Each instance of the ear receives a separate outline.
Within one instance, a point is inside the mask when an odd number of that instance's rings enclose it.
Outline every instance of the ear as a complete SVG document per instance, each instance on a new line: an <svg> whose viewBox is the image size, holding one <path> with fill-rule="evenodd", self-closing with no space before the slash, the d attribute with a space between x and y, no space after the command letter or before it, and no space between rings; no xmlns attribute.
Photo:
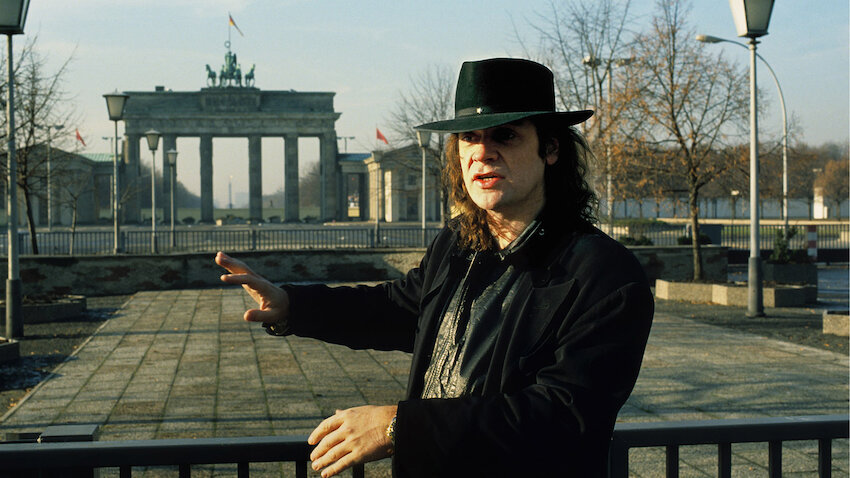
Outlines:
<svg viewBox="0 0 850 478"><path fill-rule="evenodd" d="M545 149L545 160L547 165L553 165L557 162L559 154L559 144L557 139L553 138L547 142Z"/></svg>

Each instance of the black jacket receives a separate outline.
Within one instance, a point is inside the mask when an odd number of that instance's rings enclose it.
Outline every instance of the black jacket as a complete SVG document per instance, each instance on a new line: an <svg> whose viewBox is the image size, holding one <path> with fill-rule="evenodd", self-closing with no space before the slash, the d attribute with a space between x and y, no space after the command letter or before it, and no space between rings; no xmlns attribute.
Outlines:
<svg viewBox="0 0 850 478"><path fill-rule="evenodd" d="M286 286L291 299L290 332L356 348L411 351L413 355L406 400L399 403L396 430L396 450L393 459L393 476L532 476L539 473L555 476L605 476L608 445L617 413L634 388L653 316L653 298L641 266L628 250L594 228L585 232L560 231L550 220L514 260L522 272L510 310L506 310L481 395L451 399L419 400L443 310L468 266L468 253L457 248L457 233L445 228L433 242L419 265L404 278L373 287Z"/></svg>

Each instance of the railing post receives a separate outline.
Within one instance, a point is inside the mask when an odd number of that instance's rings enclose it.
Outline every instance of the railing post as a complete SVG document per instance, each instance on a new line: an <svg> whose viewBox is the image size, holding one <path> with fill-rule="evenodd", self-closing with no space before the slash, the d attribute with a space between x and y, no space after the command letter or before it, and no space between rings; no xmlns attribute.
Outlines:
<svg viewBox="0 0 850 478"><path fill-rule="evenodd" d="M628 478L628 459L629 447L620 440L614 437L611 442L609 449L608 478Z"/></svg>
<svg viewBox="0 0 850 478"><path fill-rule="evenodd" d="M819 478L831 478L831 464L832 460L831 445L831 439L818 439L818 474Z"/></svg>
<svg viewBox="0 0 850 478"><path fill-rule="evenodd" d="M769 441L768 451L768 476L771 478L781 478L782 474L782 441Z"/></svg>
<svg viewBox="0 0 850 478"><path fill-rule="evenodd" d="M731 478L731 443L718 443L718 478Z"/></svg>
<svg viewBox="0 0 850 478"><path fill-rule="evenodd" d="M666 461L665 465L666 471L666 478L678 478L679 474L679 449L678 445L667 445L666 448Z"/></svg>

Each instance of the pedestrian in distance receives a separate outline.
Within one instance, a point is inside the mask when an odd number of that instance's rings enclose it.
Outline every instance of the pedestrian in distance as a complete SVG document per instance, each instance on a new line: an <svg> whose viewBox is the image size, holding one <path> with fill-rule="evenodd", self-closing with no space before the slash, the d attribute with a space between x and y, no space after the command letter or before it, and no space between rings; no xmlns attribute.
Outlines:
<svg viewBox="0 0 850 478"><path fill-rule="evenodd" d="M262 323L270 334L309 337L358 349L399 350L413 353L406 398L398 403L341 410L321 422L309 437L313 467L328 478L355 464L391 457L394 476L553 476L594 477L606 474L608 448L617 414L635 385L655 309L648 281L633 254L593 226L596 197L586 181L589 153L585 141L573 126L591 118L591 110L556 112L553 74L540 63L519 59L496 58L462 64L456 90L455 118L422 125L416 128L448 134L444 177L458 213L430 244L420 264L400 279L374 286L330 287L322 284L275 286L240 261L219 252L215 261L229 272L221 277L225 283L243 285L259 306L245 312L244 320Z"/></svg>

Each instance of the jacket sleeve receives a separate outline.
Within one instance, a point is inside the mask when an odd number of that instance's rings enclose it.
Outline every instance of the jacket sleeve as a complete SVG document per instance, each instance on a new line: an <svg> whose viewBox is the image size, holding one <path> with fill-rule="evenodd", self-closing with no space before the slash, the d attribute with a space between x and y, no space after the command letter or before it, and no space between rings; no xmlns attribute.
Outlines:
<svg viewBox="0 0 850 478"><path fill-rule="evenodd" d="M403 278L373 286L348 286L330 287L323 284L305 285L283 285L290 297L290 310L287 334L314 338L327 342L344 345L354 349L397 350L412 352L419 317L421 297L426 280L426 272L433 249L446 242L448 231L444 231L429 247L418 267L411 269Z"/></svg>
<svg viewBox="0 0 850 478"><path fill-rule="evenodd" d="M604 473L609 439L618 412L634 386L648 335L653 312L653 298L646 283L629 283L584 307L573 308L569 302L582 299L571 296L562 304L557 331L551 334L551 341L519 364L523 385L502 394L433 400L410 400L399 403L396 430L396 449L393 465L396 476L534 476L545 473L560 476L600 476Z"/></svg>

